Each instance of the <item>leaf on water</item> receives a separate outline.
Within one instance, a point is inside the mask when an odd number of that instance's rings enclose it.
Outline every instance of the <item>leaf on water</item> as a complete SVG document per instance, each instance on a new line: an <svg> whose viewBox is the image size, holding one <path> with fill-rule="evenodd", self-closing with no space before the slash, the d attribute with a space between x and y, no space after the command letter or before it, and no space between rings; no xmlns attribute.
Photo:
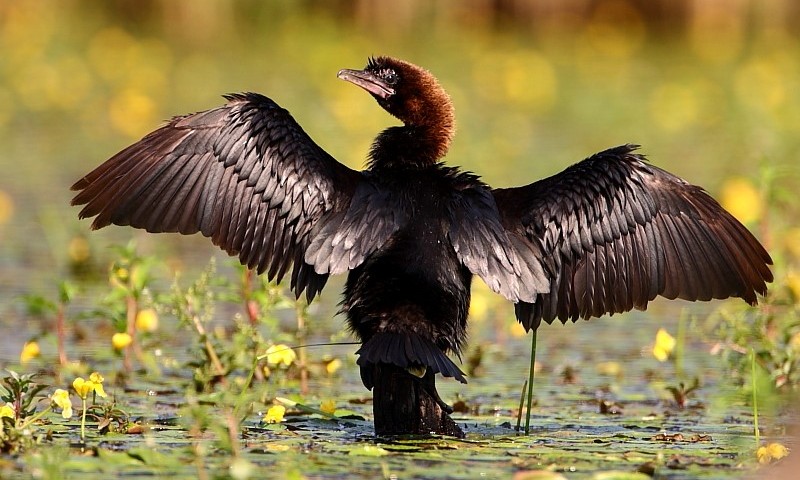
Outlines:
<svg viewBox="0 0 800 480"><path fill-rule="evenodd" d="M144 426L140 424L134 424L129 426L125 432L127 434L143 434L145 430Z"/></svg>
<svg viewBox="0 0 800 480"><path fill-rule="evenodd" d="M105 465L113 466L136 465L141 465L142 461L141 459L131 455L126 451L118 452L101 448L96 451L98 456Z"/></svg>
<svg viewBox="0 0 800 480"><path fill-rule="evenodd" d="M151 448L142 447L140 448L133 448L126 453L132 458L140 461L146 465L153 467L176 467L182 465L181 461L177 456L164 454L157 451Z"/></svg>
<svg viewBox="0 0 800 480"><path fill-rule="evenodd" d="M681 442L686 441L684 437L681 433L669 434L663 433L659 433L652 438L653 441L672 442Z"/></svg>
<svg viewBox="0 0 800 480"><path fill-rule="evenodd" d="M325 413L334 416L336 409L336 401L332 399L324 400L320 405L320 410Z"/></svg>
<svg viewBox="0 0 800 480"><path fill-rule="evenodd" d="M377 446L371 445L366 445L358 447L351 449L347 455L358 456L379 457L391 454L389 451L383 448Z"/></svg>
<svg viewBox="0 0 800 480"><path fill-rule="evenodd" d="M288 445L281 444L275 443L269 443L265 445L265 449L268 451L275 452L284 452L289 450L292 448Z"/></svg>
<svg viewBox="0 0 800 480"><path fill-rule="evenodd" d="M599 413L606 415L619 415L623 413L623 407L614 402L603 400L599 400Z"/></svg>
<svg viewBox="0 0 800 480"><path fill-rule="evenodd" d="M616 471L607 471L603 472L599 472L595 473L592 477L593 480L648 480L652 478L644 473L638 472Z"/></svg>
<svg viewBox="0 0 800 480"><path fill-rule="evenodd" d="M275 400L283 404L288 407L296 409L303 413L320 415L328 419L333 420L338 420L337 416L319 409L297 402L287 399L283 397L276 397Z"/></svg>
<svg viewBox="0 0 800 480"><path fill-rule="evenodd" d="M530 470L528 471L522 471L516 472L512 478L514 480L566 480L568 478L559 473L547 470Z"/></svg>
<svg viewBox="0 0 800 480"><path fill-rule="evenodd" d="M395 444L389 444L385 446L386 450L390 452L402 452L406 453L413 452L419 452L425 449L421 446L417 445Z"/></svg>
<svg viewBox="0 0 800 480"><path fill-rule="evenodd" d="M667 461L666 466L668 469L679 470L683 470L687 469L692 462L689 458L679 455L675 454Z"/></svg>
<svg viewBox="0 0 800 480"><path fill-rule="evenodd" d="M346 409L337 409L332 413L337 419L358 420L365 420L364 416L358 412L352 410Z"/></svg>

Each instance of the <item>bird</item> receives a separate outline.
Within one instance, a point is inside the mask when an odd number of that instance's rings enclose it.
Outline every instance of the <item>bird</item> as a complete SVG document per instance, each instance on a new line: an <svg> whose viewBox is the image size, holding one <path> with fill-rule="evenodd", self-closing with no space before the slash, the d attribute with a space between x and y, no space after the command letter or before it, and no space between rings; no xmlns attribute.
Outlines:
<svg viewBox="0 0 800 480"><path fill-rule="evenodd" d="M430 71L396 57L371 57L364 68L339 70L337 77L361 88L400 123L382 130L371 145L363 170L349 169L316 144L287 111L265 95L254 93L229 94L223 106L174 118L95 168L75 183L72 204L83 206L79 218L93 218L93 230L113 224L157 232L200 233L248 267L279 283L290 272L290 290L312 302L332 275L347 274L341 305L348 327L361 343L357 361L364 385L377 394L387 367L417 380L445 414L452 412L435 392L435 374L467 383L466 377L450 356L459 358L466 344L471 283L476 276L513 304L518 322L534 334L542 322L569 322L645 308L657 296L695 301L739 297L754 306L772 280L770 255L752 234L704 190L650 163L633 143L598 152L552 176L521 186L493 189L477 175L444 162L455 132L454 103Z"/></svg>

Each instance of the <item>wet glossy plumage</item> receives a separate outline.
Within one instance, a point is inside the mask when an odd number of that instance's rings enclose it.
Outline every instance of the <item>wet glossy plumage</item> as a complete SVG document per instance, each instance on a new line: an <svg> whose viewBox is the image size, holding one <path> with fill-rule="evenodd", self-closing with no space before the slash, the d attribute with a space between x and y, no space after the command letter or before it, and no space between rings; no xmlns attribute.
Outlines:
<svg viewBox="0 0 800 480"><path fill-rule="evenodd" d="M94 217L93 229L116 223L158 232L202 233L244 264L279 281L292 268L291 287L298 296L304 291L311 302L331 274L348 273L342 306L350 326L362 341L359 360L365 385L372 387L374 364L383 362L404 367L420 367L465 381L462 373L445 353L459 354L464 344L472 275L476 275L515 305L518 318L526 328L536 328L542 322L574 320L644 308L655 296L700 300L737 296L753 305L772 279L769 256L757 240L704 191L648 163L628 144L596 154L550 178L517 188L491 189L476 176L441 164L453 134L453 113L449 98L430 73L406 62L384 57L372 60L363 71L343 70L339 76L366 89L384 109L404 122L381 133L370 151L367 170L357 171L342 165L311 140L287 112L267 97L251 93L227 96L226 106L177 118L119 153L77 182L73 204L85 205L79 216Z"/></svg>

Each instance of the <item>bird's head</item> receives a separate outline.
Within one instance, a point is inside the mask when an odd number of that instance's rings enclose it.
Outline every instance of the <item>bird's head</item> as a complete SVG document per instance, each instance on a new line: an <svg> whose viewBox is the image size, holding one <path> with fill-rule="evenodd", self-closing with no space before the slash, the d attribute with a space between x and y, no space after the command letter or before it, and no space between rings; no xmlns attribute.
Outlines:
<svg viewBox="0 0 800 480"><path fill-rule="evenodd" d="M371 94L384 109L407 125L417 127L430 127L447 130L450 134L453 127L453 107L449 96L430 72L420 67L401 60L389 57L369 58L366 68L360 70L344 69L338 72L338 77L359 86Z"/></svg>

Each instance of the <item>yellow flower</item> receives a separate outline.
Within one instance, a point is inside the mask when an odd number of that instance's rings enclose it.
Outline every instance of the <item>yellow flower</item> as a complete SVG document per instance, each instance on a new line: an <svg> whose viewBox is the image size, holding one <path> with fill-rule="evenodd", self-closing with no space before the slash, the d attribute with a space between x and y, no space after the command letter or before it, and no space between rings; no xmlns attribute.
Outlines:
<svg viewBox="0 0 800 480"><path fill-rule="evenodd" d="M267 361L269 365L278 365L282 364L287 367L291 365L297 359L295 352L289 347L283 344L279 344L269 347L266 353L267 357Z"/></svg>
<svg viewBox="0 0 800 480"><path fill-rule="evenodd" d="M283 420L286 409L283 405L276 405L271 407L270 407L263 419L264 422L269 424L274 423L279 423Z"/></svg>
<svg viewBox="0 0 800 480"><path fill-rule="evenodd" d="M112 337L112 344L115 350L121 350L129 346L132 342L132 337L127 333L115 333Z"/></svg>
<svg viewBox="0 0 800 480"><path fill-rule="evenodd" d="M666 361L674 349L676 344L675 338L668 333L665 329L661 328L657 333L655 343L653 349L653 354L655 358L662 362Z"/></svg>
<svg viewBox="0 0 800 480"><path fill-rule="evenodd" d="M96 394L103 398L108 397L104 390L102 383L104 381L104 377L98 372L93 372L90 376L90 381L95 384L94 390Z"/></svg>
<svg viewBox="0 0 800 480"><path fill-rule="evenodd" d="M325 401L321 402L320 406L320 410L325 413L333 415L336 410L336 404L335 400L330 399Z"/></svg>
<svg viewBox="0 0 800 480"><path fill-rule="evenodd" d="M329 362L325 365L326 371L329 375L333 375L335 373L340 369L342 365L342 361L338 358L334 358Z"/></svg>
<svg viewBox="0 0 800 480"><path fill-rule="evenodd" d="M7 403L1 407L0 408L0 418L6 417L14 419L16 417L16 413L14 407Z"/></svg>
<svg viewBox="0 0 800 480"><path fill-rule="evenodd" d="M57 406L62 409L62 418L69 419L72 415L72 404L70 399L69 394L66 390L61 389L57 389L51 397L51 401Z"/></svg>
<svg viewBox="0 0 800 480"><path fill-rule="evenodd" d="M759 463L769 463L774 460L778 460L785 457L789 454L789 449L780 443L771 443L767 445L759 447L756 453Z"/></svg>
<svg viewBox="0 0 800 480"><path fill-rule="evenodd" d="M20 362L23 364L29 363L32 359L37 358L40 354L40 347L36 341L25 342L22 351L20 355Z"/></svg>
<svg viewBox="0 0 800 480"><path fill-rule="evenodd" d="M85 400L90 393L94 392L102 397L106 396L101 383L103 379L101 375L95 372L90 378L90 380L86 380L81 377L76 378L73 382L73 387L80 398ZM92 378L101 380L99 382L93 381Z"/></svg>
<svg viewBox="0 0 800 480"><path fill-rule="evenodd" d="M140 310L136 315L135 324L137 330L145 332L155 332L158 328L158 316L154 309L149 308L149 309Z"/></svg>
<svg viewBox="0 0 800 480"><path fill-rule="evenodd" d="M94 389L94 383L86 380L81 377L77 377L73 382L73 387L77 395L82 399L86 399L89 393L91 393Z"/></svg>

